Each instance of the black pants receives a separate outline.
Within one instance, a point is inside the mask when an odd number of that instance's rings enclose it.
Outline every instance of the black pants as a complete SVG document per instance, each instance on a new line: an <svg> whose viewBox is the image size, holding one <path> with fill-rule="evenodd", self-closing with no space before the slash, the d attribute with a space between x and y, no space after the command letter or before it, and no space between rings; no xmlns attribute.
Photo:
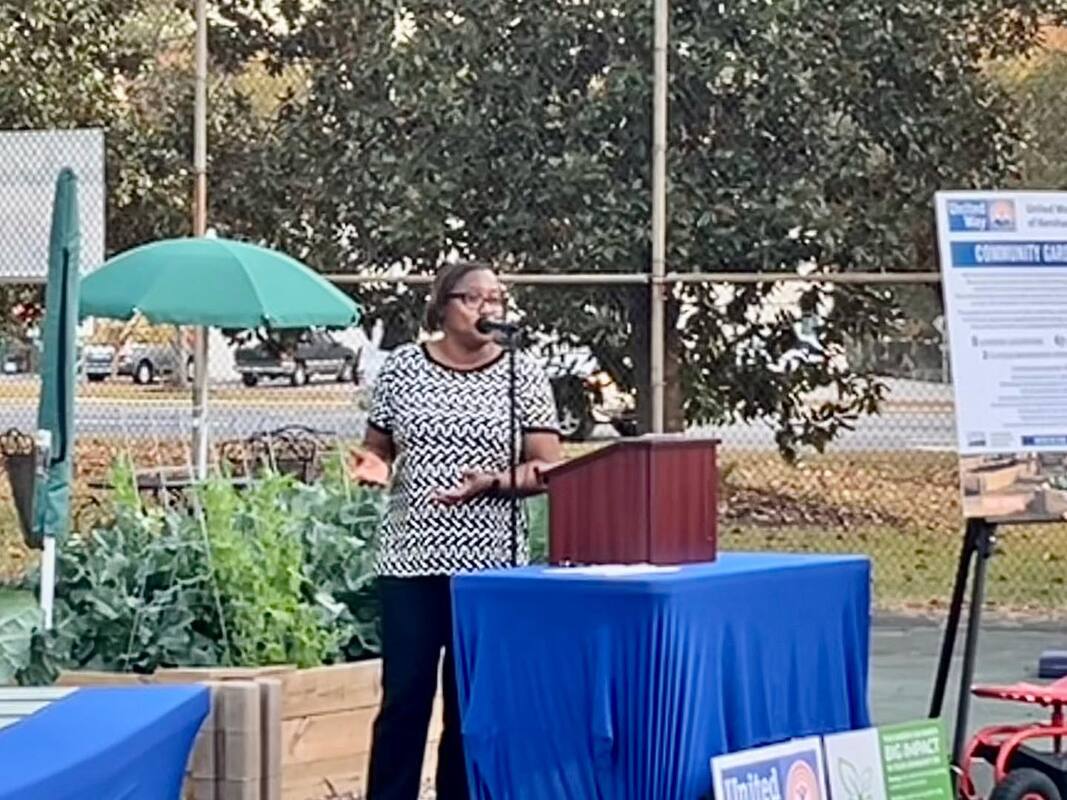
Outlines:
<svg viewBox="0 0 1067 800"><path fill-rule="evenodd" d="M453 655L450 579L445 576L407 578L382 577L378 581L382 631L382 704L374 724L369 768L367 800L417 800L442 651L446 654L441 668L443 704L443 729L438 751L436 790L438 800L468 800L468 791L460 730Z"/></svg>

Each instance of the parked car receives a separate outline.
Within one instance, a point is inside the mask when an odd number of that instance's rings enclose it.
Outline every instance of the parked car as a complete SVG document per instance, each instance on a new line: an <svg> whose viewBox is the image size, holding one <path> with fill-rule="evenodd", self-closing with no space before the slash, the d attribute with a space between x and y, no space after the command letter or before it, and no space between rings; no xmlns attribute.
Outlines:
<svg viewBox="0 0 1067 800"><path fill-rule="evenodd" d="M88 380L92 382L102 382L113 374L116 349L112 344L87 344L83 351L82 368Z"/></svg>
<svg viewBox="0 0 1067 800"><path fill-rule="evenodd" d="M550 378L559 416L562 437L568 441L583 441L588 439L597 424L610 424L621 436L635 436L638 431L635 402L632 394L622 391L606 371L598 371L585 376L563 375Z"/></svg>
<svg viewBox="0 0 1067 800"><path fill-rule="evenodd" d="M0 340L0 361L2 361L2 370L4 374L16 374L32 372L36 370L38 358L37 348L35 344L22 339L12 339Z"/></svg>
<svg viewBox="0 0 1067 800"><path fill-rule="evenodd" d="M83 368L88 381L102 382L112 375L130 377L136 385L148 385L157 379L172 376L181 359L173 343L129 342L117 349L111 344L86 345L83 356ZM191 380L193 369L193 356L188 354L185 360L186 377Z"/></svg>
<svg viewBox="0 0 1067 800"><path fill-rule="evenodd" d="M113 376L130 377L135 384L146 385L158 379L173 376L178 368L185 368L186 379L191 379L193 368L192 346L194 337L191 329L184 332L186 345L184 359L178 345L178 329L169 325L152 325L141 317L126 321L98 320L82 347L80 370L90 382L101 382Z"/></svg>
<svg viewBox="0 0 1067 800"><path fill-rule="evenodd" d="M235 355L235 368L246 386L256 386L261 379L288 379L293 386L306 385L313 376L324 375L333 377L340 382L359 382L359 351L340 343L325 330L307 329L296 334L255 332L250 338L247 334L245 341L253 341L237 348Z"/></svg>

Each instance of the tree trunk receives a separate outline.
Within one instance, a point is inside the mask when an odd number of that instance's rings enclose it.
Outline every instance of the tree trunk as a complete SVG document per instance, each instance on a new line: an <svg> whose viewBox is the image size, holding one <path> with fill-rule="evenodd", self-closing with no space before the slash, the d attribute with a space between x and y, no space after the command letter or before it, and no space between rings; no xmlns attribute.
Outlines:
<svg viewBox="0 0 1067 800"><path fill-rule="evenodd" d="M686 426L684 416L684 395L681 378L681 368L682 354L681 337L677 327L681 304L674 298L668 298L664 320L666 326L664 364L664 432L683 432Z"/></svg>
<svg viewBox="0 0 1067 800"><path fill-rule="evenodd" d="M650 353L651 339L650 286L633 287L630 295L629 314L632 333L631 340L637 390L637 416L640 433L649 433L652 428L651 357ZM676 328L681 306L675 298L668 298L665 316L666 329L664 363L664 432L680 432L685 430L683 402L684 398L681 380L681 338Z"/></svg>

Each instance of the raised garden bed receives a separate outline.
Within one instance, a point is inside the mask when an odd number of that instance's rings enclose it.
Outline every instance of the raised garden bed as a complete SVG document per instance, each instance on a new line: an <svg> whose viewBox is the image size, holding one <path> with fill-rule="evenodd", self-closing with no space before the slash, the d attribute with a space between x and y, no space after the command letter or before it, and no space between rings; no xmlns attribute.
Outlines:
<svg viewBox="0 0 1067 800"><path fill-rule="evenodd" d="M364 789L371 741L371 729L380 701L380 660L372 659L355 663L299 669L289 667L177 669L161 669L150 675L108 672L64 671L56 683L66 686L114 685L144 683L204 683L212 688L212 710L197 739L187 771L183 794L184 800L319 800L350 792L359 797ZM441 719L440 692L430 730L424 767L424 779L433 776Z"/></svg>

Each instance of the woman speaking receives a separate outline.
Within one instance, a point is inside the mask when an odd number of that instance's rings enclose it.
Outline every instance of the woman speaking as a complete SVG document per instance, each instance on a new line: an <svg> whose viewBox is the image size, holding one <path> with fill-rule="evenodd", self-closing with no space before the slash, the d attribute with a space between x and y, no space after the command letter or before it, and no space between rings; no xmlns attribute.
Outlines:
<svg viewBox="0 0 1067 800"><path fill-rule="evenodd" d="M510 467L509 364L504 348L489 334L479 332L479 319L501 319L507 296L493 270L483 263L447 263L436 275L425 314L425 330L438 335L425 342L402 345L391 352L382 365L374 387L363 456L357 469L360 480L389 485L388 498L377 541L376 567L381 613L382 703L374 725L368 780L367 800L417 800L442 650L443 730L438 753L436 788L438 800L464 800L468 797L452 651L451 575L512 564L510 493L530 494L541 490L540 469L562 459L557 414L549 381L538 365L523 352L516 353L516 426L520 434L519 460L512 488ZM525 518L520 514L518 562L527 561Z"/></svg>

